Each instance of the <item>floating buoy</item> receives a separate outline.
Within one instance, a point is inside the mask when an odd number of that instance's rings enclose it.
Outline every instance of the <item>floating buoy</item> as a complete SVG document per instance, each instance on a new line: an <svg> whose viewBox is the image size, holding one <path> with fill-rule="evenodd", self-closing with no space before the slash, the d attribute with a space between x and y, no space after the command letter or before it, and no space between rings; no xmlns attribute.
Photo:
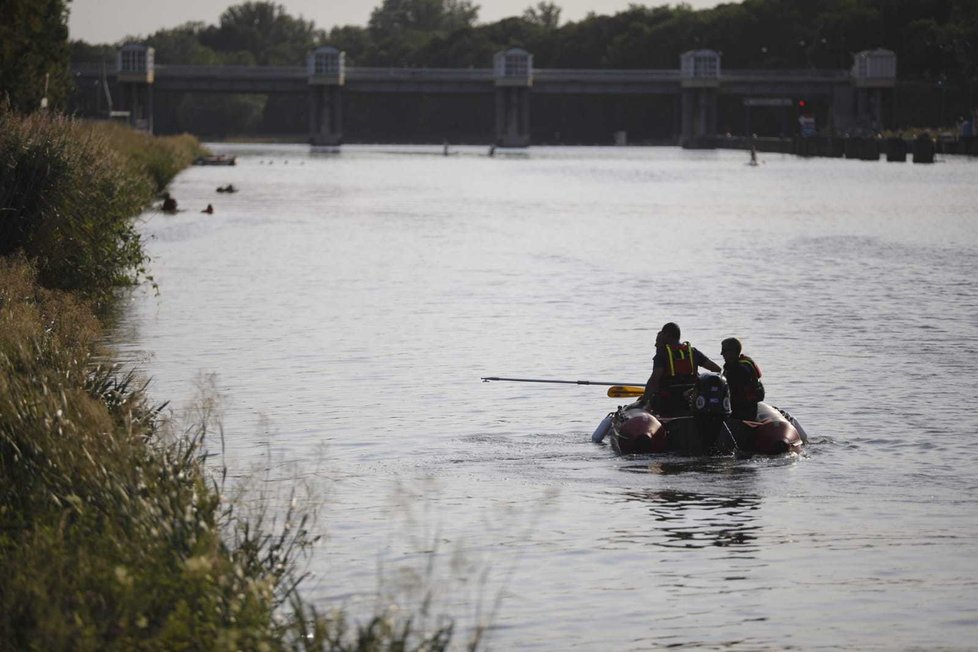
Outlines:
<svg viewBox="0 0 978 652"><path fill-rule="evenodd" d="M601 443L610 430L612 424L613 414L609 413L599 424L592 435L591 439L593 443Z"/></svg>

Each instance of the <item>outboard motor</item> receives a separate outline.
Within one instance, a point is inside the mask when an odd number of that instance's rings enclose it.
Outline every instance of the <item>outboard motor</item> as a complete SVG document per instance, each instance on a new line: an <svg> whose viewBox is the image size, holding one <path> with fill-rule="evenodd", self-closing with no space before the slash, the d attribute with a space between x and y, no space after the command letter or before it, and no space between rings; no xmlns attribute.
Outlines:
<svg viewBox="0 0 978 652"><path fill-rule="evenodd" d="M731 415L731 404L729 387L725 378L718 374L701 374L698 379L692 391L691 402L692 413L697 416L706 415L718 417L722 420Z"/></svg>
<svg viewBox="0 0 978 652"><path fill-rule="evenodd" d="M721 449L720 444L727 439L721 440L721 434L725 428L725 421L731 414L731 404L729 387L725 378L718 373L700 374L691 394L690 399L691 408L704 451L711 451L715 452Z"/></svg>

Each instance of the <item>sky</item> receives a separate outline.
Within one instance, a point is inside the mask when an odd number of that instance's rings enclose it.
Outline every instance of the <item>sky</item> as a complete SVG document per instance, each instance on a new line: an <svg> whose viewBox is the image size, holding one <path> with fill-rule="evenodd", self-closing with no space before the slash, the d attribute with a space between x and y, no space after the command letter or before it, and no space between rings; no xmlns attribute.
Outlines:
<svg viewBox="0 0 978 652"><path fill-rule="evenodd" d="M190 21L199 21L208 24L217 24L220 16L227 7L237 4L244 0L70 0L69 32L71 40L83 40L90 43L116 43L128 37L146 36L160 29L171 28ZM272 0L285 7L290 15L313 21L317 27L328 29L337 25L366 25L373 8L380 5L383 0ZM552 0L562 9L561 22L580 20L592 11L598 14L614 14L627 8L629 4L643 4L647 6L676 5L680 0ZM490 23L508 17L521 15L527 7L536 5L539 0L474 0L480 6L479 23ZM720 0L686 0L687 4L697 9L716 6Z"/></svg>

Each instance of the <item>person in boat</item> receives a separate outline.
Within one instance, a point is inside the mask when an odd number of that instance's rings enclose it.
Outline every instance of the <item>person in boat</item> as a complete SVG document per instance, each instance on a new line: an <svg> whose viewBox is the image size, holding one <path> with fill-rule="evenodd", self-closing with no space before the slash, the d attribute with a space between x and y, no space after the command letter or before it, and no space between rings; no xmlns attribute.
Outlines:
<svg viewBox="0 0 978 652"><path fill-rule="evenodd" d="M175 213L177 210L177 202L168 192L163 195L162 211L170 213Z"/></svg>
<svg viewBox="0 0 978 652"><path fill-rule="evenodd" d="M201 211L203 213L209 214L213 214L214 212L213 206L209 203L206 208Z"/></svg>
<svg viewBox="0 0 978 652"><path fill-rule="evenodd" d="M653 369L639 403L661 416L678 416L688 413L688 405L686 394L694 385L698 376L698 368L702 367L711 371L720 372L720 367L688 342L680 342L681 332L677 324L670 322L665 324L656 336L656 352L653 359Z"/></svg>
<svg viewBox="0 0 978 652"><path fill-rule="evenodd" d="M758 403L764 399L765 391L761 379L762 372L756 363L748 356L742 354L742 343L736 338L731 337L724 339L721 343L721 354L724 359L723 374L726 378L730 390L732 415L733 419L749 420L756 420Z"/></svg>

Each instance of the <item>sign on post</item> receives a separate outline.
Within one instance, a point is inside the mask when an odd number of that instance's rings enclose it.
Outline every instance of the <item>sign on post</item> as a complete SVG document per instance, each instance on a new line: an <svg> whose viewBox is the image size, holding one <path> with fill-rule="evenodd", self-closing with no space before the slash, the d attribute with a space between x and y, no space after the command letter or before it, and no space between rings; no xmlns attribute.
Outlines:
<svg viewBox="0 0 978 652"><path fill-rule="evenodd" d="M802 138L803 137L812 137L816 135L816 122L814 116L810 115L803 115L798 118Z"/></svg>

